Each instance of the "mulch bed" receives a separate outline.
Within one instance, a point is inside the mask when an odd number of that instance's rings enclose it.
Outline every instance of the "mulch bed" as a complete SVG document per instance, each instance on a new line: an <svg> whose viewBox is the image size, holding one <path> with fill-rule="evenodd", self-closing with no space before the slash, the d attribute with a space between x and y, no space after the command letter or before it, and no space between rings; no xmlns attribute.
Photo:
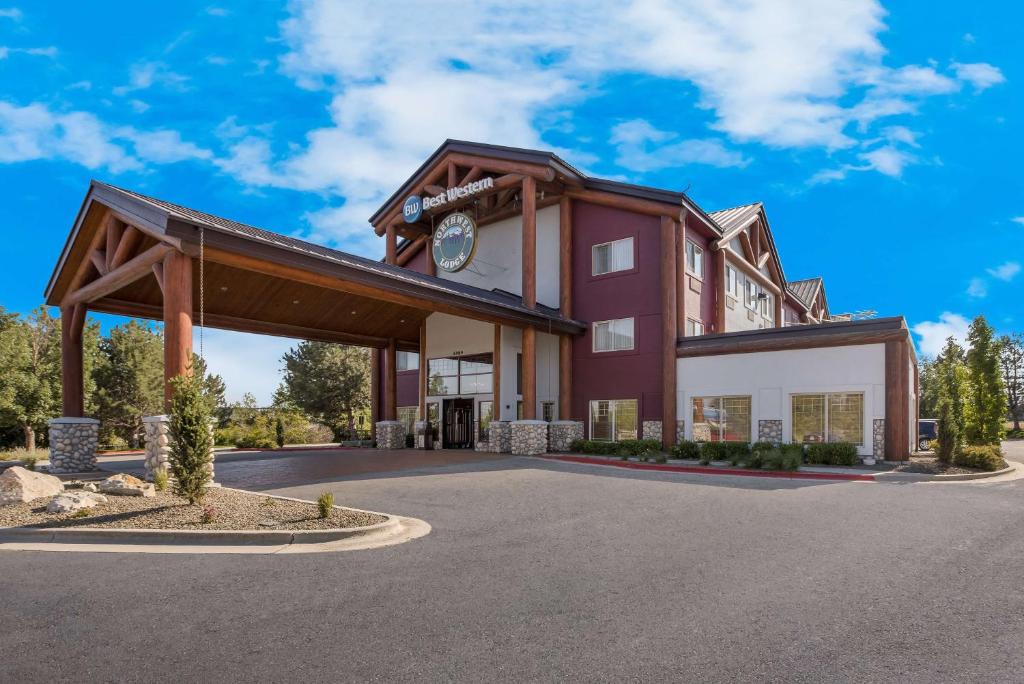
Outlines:
<svg viewBox="0 0 1024 684"><path fill-rule="evenodd" d="M974 468L967 468L958 466L941 464L935 457L917 456L912 456L909 463L894 468L898 472L929 474L969 474L987 472Z"/></svg>
<svg viewBox="0 0 1024 684"><path fill-rule="evenodd" d="M75 518L73 513L47 513L45 509L49 499L45 498L30 502L0 506L0 527L81 527L104 528L213 530L314 530L357 527L376 524L386 520L385 516L346 509L335 508L327 519L320 519L316 504L274 498L232 490L210 488L201 504L194 505L168 492L159 492L152 498L107 495L107 503L97 506L88 516ZM202 521L205 506L214 509L213 521L206 523Z"/></svg>

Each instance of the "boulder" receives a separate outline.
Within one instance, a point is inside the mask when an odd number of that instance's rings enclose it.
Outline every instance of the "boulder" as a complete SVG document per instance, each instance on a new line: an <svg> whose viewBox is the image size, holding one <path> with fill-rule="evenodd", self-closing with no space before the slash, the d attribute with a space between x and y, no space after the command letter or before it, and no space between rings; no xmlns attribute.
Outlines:
<svg viewBox="0 0 1024 684"><path fill-rule="evenodd" d="M51 497L62 492L64 488L62 481L54 476L28 470L18 465L5 470L0 476L0 505L31 501L38 498Z"/></svg>
<svg viewBox="0 0 1024 684"><path fill-rule="evenodd" d="M107 478L100 483L98 489L101 493L123 496L132 496L152 497L156 496L154 484L145 482L131 475L121 473Z"/></svg>
<svg viewBox="0 0 1024 684"><path fill-rule="evenodd" d="M92 508L96 506L107 502L107 498L101 494L85 491L69 491L56 496L47 504L46 511L52 513L62 513L73 512L85 508Z"/></svg>

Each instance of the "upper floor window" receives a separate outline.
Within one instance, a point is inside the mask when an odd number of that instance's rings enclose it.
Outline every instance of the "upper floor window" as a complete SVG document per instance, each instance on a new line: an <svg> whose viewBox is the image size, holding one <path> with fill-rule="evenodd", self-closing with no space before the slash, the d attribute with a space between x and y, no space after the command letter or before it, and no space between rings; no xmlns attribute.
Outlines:
<svg viewBox="0 0 1024 684"><path fill-rule="evenodd" d="M630 237L592 246L592 275L600 275L613 272L631 270L634 266L634 259L633 238Z"/></svg>
<svg viewBox="0 0 1024 684"><path fill-rule="evenodd" d="M396 367L397 371L402 371L417 370L419 367L419 353L398 351L396 355Z"/></svg>
<svg viewBox="0 0 1024 684"><path fill-rule="evenodd" d="M634 349L634 319L630 318L593 322L593 352L600 352L628 350Z"/></svg>
<svg viewBox="0 0 1024 684"><path fill-rule="evenodd" d="M467 356L432 359L428 360L428 395L449 395L486 394L492 392L493 372L493 355L489 353Z"/></svg>
<svg viewBox="0 0 1024 684"><path fill-rule="evenodd" d="M694 319L688 318L686 322L686 328L685 332L686 336L697 336L705 334L705 327L703 322Z"/></svg>
<svg viewBox="0 0 1024 684"><path fill-rule="evenodd" d="M686 242L686 268L688 272L700 278L704 278L704 250L688 239Z"/></svg>
<svg viewBox="0 0 1024 684"><path fill-rule="evenodd" d="M750 308L756 311L759 307L758 302L758 287L755 281L749 279L746 281L745 296L745 305Z"/></svg>
<svg viewBox="0 0 1024 684"><path fill-rule="evenodd" d="M735 298L739 299L739 281L737 272L735 268L729 265L726 265L726 289L727 293Z"/></svg>
<svg viewBox="0 0 1024 684"><path fill-rule="evenodd" d="M770 320L774 320L774 297L771 293L764 292L763 297L761 301L762 305L762 315Z"/></svg>

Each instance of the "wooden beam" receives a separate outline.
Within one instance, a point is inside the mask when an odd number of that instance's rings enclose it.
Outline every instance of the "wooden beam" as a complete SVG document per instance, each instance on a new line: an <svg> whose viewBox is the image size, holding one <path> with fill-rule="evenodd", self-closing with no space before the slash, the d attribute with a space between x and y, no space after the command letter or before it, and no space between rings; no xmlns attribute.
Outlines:
<svg viewBox="0 0 1024 684"><path fill-rule="evenodd" d="M757 261L756 267L759 269L763 268L768 261L771 255L770 250L764 250L760 255Z"/></svg>
<svg viewBox="0 0 1024 684"><path fill-rule="evenodd" d="M532 327L525 327L522 334L522 384L523 420L536 420L536 330Z"/></svg>
<svg viewBox="0 0 1024 684"><path fill-rule="evenodd" d="M172 378L192 373L192 323L193 311L192 298L193 286L192 259L181 252L172 250L165 255L164 266L165 287L164 292L164 364L165 386L165 408L169 410L173 392Z"/></svg>
<svg viewBox="0 0 1024 684"><path fill-rule="evenodd" d="M82 285L93 269L103 275L91 259L91 255L105 244L106 232L110 224L115 220L111 212L107 209L96 230L85 253L90 256L82 260L71 279L63 297L66 298L68 292L74 292ZM106 256L104 252L104 268Z"/></svg>
<svg viewBox="0 0 1024 684"><path fill-rule="evenodd" d="M662 314L662 422L662 446L667 452L674 444L676 413L676 383L677 305L676 298L678 281L676 270L676 261L678 229L677 224L671 217L663 216L661 220L660 239L660 287L663 299L661 308Z"/></svg>
<svg viewBox="0 0 1024 684"><path fill-rule="evenodd" d="M384 420L393 421L397 419L397 344L395 338L390 338L384 352L385 380L384 397Z"/></svg>
<svg viewBox="0 0 1024 684"><path fill-rule="evenodd" d="M89 256L91 262L101 276L106 275L109 271L107 264L106 251L102 249L96 249L91 252Z"/></svg>
<svg viewBox="0 0 1024 684"><path fill-rule="evenodd" d="M677 338L682 339L685 335L686 313L686 293L688 289L686 285L688 276L685 269L686 257L686 222L684 217L678 224L676 246L676 305L677 309L676 318L677 329L676 330Z"/></svg>
<svg viewBox="0 0 1024 684"><path fill-rule="evenodd" d="M427 185L423 187L424 192L430 195L437 195L442 194L446 192L446 187L438 185Z"/></svg>
<svg viewBox="0 0 1024 684"><path fill-rule="evenodd" d="M714 253L716 255L717 285L715 292L716 314L714 328L715 333L722 333L727 332L726 327L726 292L727 284L725 275L726 271L726 250L720 250Z"/></svg>
<svg viewBox="0 0 1024 684"><path fill-rule="evenodd" d="M381 395L380 391L381 369L381 351L378 347L370 350L371 372L370 402L371 414L371 434L375 434L375 424L381 420L380 411L380 405Z"/></svg>
<svg viewBox="0 0 1024 684"><path fill-rule="evenodd" d="M507 174L494 179L494 186L485 193L470 195L450 201L438 207L427 209L423 212L425 216L432 216L444 213L473 203L488 195L511 190L513 193L520 188L522 182L525 177L519 174ZM401 217L395 221L401 220Z"/></svg>
<svg viewBox="0 0 1024 684"><path fill-rule="evenodd" d="M479 165L473 166L462 180L461 183L463 185L467 184L476 180L482 176L483 172L481 167Z"/></svg>
<svg viewBox="0 0 1024 684"><path fill-rule="evenodd" d="M536 306L536 180L531 176L525 176L522 180L522 199L523 203L522 226L522 299L524 306L534 310Z"/></svg>
<svg viewBox="0 0 1024 684"><path fill-rule="evenodd" d="M61 346L62 374L62 416L67 417L84 417L84 390L82 330L84 326L85 308L82 304L61 307Z"/></svg>
<svg viewBox="0 0 1024 684"><path fill-rule="evenodd" d="M448 187L455 187L458 183L457 165L450 158L447 165L447 181Z"/></svg>
<svg viewBox="0 0 1024 684"><path fill-rule="evenodd" d="M559 279L560 295L559 306L561 314L568 318L572 318L573 288L573 258L572 200L567 197L562 197L559 202L559 220L560 248Z"/></svg>
<svg viewBox="0 0 1024 684"><path fill-rule="evenodd" d="M396 226L392 224L388 224L386 231L386 248L385 263L390 264L395 264L396 262L397 245Z"/></svg>
<svg viewBox="0 0 1024 684"><path fill-rule="evenodd" d="M573 340L570 335L559 335L559 404L558 419L563 420L572 420L572 348Z"/></svg>
<svg viewBox="0 0 1024 684"><path fill-rule="evenodd" d="M680 205L658 202L587 189L567 187L564 193L569 197L590 203L602 205L648 215L661 216L666 216L682 221L685 209Z"/></svg>
<svg viewBox="0 0 1024 684"><path fill-rule="evenodd" d="M500 324L495 324L494 327L492 371L493 376L492 385L492 393L493 407L492 416L493 420L502 420L502 404L501 391L502 375L501 352L502 348L501 341L501 334L502 329Z"/></svg>
<svg viewBox="0 0 1024 684"><path fill-rule="evenodd" d="M162 295L164 291L163 265L162 261L152 264L152 270L158 286Z"/></svg>
<svg viewBox="0 0 1024 684"><path fill-rule="evenodd" d="M398 255L395 262L397 265L404 266L415 257L415 256L428 240L427 236L420 236L403 249L402 253Z"/></svg>
<svg viewBox="0 0 1024 684"><path fill-rule="evenodd" d="M106 245L105 254L107 262L106 267L108 272L113 269L112 260L124 232L124 223L116 220L109 223L106 233Z"/></svg>
<svg viewBox="0 0 1024 684"><path fill-rule="evenodd" d="M452 154L447 157L450 162L466 167L481 166L484 170L509 174L529 175L537 180L550 182L554 180L556 175L554 169L549 166L544 165L489 158L463 154Z"/></svg>
<svg viewBox="0 0 1024 684"><path fill-rule="evenodd" d="M426 399L428 387L427 358L427 322L425 318L420 325L419 336L419 351L418 395L419 401L418 405L419 419L424 422L427 418L426 409Z"/></svg>
<svg viewBox="0 0 1024 684"><path fill-rule="evenodd" d="M110 265L112 269L116 268L127 262L136 250L143 237L143 233L134 227L129 225L124 231L113 256L110 261Z"/></svg>
<svg viewBox="0 0 1024 684"><path fill-rule="evenodd" d="M907 331L889 330L888 331L854 332L817 337L813 336L796 336L780 338L739 339L726 335L724 339L706 338L686 338L677 344L677 357L682 358L776 351L794 350L883 343L894 340L907 340ZM797 328L787 328L784 330L794 330ZM693 343L694 340L702 340L698 343Z"/></svg>
<svg viewBox="0 0 1024 684"><path fill-rule="evenodd" d="M904 461L909 459L909 371L907 351L907 343L904 339L888 341L885 344L885 440L884 457L886 461Z"/></svg>
<svg viewBox="0 0 1024 684"><path fill-rule="evenodd" d="M777 296L781 296L781 290L778 285L755 268L754 265L738 255L737 258L732 261L732 265L742 272L756 280L762 286ZM725 254L727 250L720 250L720 254ZM730 253L735 254L735 253L728 249Z"/></svg>
<svg viewBox="0 0 1024 684"><path fill-rule="evenodd" d="M106 296L137 280L150 272L153 264L157 263L162 260L170 253L174 251L170 245L160 244L152 247L118 268L70 293L66 297L61 306L68 306L80 303L86 303Z"/></svg>

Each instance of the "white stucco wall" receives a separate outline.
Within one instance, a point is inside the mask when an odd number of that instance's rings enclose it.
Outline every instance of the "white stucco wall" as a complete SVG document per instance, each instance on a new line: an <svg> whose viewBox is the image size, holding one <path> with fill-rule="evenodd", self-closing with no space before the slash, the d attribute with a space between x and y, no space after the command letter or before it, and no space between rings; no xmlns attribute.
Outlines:
<svg viewBox="0 0 1024 684"><path fill-rule="evenodd" d="M449 273L438 270L439 277L485 289L501 289L518 295L522 295L522 234L521 215L480 227L477 250L473 259L465 269L456 273ZM540 303L556 309L559 304L559 207L555 205L537 211L537 298Z"/></svg>
<svg viewBox="0 0 1024 684"><path fill-rule="evenodd" d="M885 417L885 356L883 344L865 345L686 358L677 359L677 417L686 422L686 438L692 439L692 397L733 395L750 396L752 407L752 439L757 439L758 420L781 419L783 423L783 441L790 441L792 436L791 394L834 392L859 392L864 394L863 444L859 449L860 455L869 456L872 450L872 419Z"/></svg>

